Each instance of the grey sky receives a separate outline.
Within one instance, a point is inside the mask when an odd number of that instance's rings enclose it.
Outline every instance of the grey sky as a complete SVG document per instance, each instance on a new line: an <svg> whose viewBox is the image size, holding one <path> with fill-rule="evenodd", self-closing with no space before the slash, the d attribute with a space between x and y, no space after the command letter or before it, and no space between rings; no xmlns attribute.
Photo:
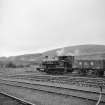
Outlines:
<svg viewBox="0 0 105 105"><path fill-rule="evenodd" d="M39 52L60 47L73 45L82 44L105 44L105 0L0 0L0 56L7 56L20 54L29 53Z"/></svg>

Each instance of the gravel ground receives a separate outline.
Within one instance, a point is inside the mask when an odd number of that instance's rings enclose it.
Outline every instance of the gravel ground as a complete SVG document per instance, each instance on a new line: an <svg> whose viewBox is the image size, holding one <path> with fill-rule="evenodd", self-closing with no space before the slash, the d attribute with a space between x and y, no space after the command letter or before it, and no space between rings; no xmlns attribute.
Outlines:
<svg viewBox="0 0 105 105"><path fill-rule="evenodd" d="M64 96L60 96L56 94L52 94L41 91L31 90L23 88L21 88L21 87L17 89L18 88L13 87L12 89L11 86L4 86L6 85L2 86L4 85L1 86L2 90L2 91L6 92L12 95L17 96L28 101L29 100L33 103L35 103L37 105L95 105L96 103L96 101L93 101L85 99L74 97L70 96L72 97ZM105 105L105 103L100 103L102 104L98 104L101 105ZM9 105L11 104L6 104ZM13 105L15 105L14 103Z"/></svg>
<svg viewBox="0 0 105 105"><path fill-rule="evenodd" d="M0 105L27 105L29 104L25 104L21 102L7 96L0 93Z"/></svg>

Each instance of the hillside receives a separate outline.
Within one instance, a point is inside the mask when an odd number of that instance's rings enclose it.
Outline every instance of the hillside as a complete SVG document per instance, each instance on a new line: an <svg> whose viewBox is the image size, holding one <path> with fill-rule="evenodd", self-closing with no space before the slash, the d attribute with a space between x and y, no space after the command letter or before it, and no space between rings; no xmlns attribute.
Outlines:
<svg viewBox="0 0 105 105"><path fill-rule="evenodd" d="M100 54L101 53L105 53L105 45L79 45L77 46L73 46L65 47L63 48L63 52L66 56L66 54L69 55L70 54L79 56L78 55L92 54L96 53L94 54L98 53ZM61 48L57 49L44 52L43 55L57 55L57 51L59 51L61 49L62 51L62 48Z"/></svg>
<svg viewBox="0 0 105 105"><path fill-rule="evenodd" d="M11 62L16 65L18 66L21 65L25 65L36 64L40 62L42 58L41 59L42 55L41 57L42 54L38 53L40 54L26 54L17 56L3 57L0 58L0 65L4 64L4 65L9 63L10 62Z"/></svg>
<svg viewBox="0 0 105 105"><path fill-rule="evenodd" d="M59 52L60 54L63 53L65 55L73 55L77 56L84 55L94 55L95 52L95 56L102 54L102 56L100 56L105 58L105 45L79 45L77 46L72 46L61 48L56 49L44 52L41 54L42 53L34 54L26 54L17 56L13 56L6 58L7 57L2 57L1 56L0 61L11 61L15 63L22 64L20 63L25 63L28 64L26 63L36 62L34 63L40 62L43 57L46 56L54 56L58 54ZM86 56L81 56L84 57Z"/></svg>

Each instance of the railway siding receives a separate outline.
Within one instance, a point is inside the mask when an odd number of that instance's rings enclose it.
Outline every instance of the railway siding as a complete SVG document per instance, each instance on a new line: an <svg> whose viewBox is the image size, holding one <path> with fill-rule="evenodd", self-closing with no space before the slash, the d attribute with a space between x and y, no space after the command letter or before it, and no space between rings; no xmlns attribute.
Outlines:
<svg viewBox="0 0 105 105"><path fill-rule="evenodd" d="M21 87L21 86L25 88L29 88L30 89L43 91L56 94L68 96L72 96L86 99L91 100L97 101L99 96L99 90L100 92L99 88L85 87L76 86L64 84L58 83L43 82L39 81L41 82L36 81L32 81L20 79L14 79L14 80L12 79L0 78L0 83L2 84L6 83L5 84L13 86ZM103 89L101 102L105 102L105 89Z"/></svg>

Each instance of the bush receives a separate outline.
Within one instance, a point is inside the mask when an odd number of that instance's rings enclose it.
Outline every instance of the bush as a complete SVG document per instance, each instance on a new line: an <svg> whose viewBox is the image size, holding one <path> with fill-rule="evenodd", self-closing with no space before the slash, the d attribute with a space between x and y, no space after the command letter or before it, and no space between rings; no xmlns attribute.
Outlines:
<svg viewBox="0 0 105 105"><path fill-rule="evenodd" d="M6 67L11 68L16 68L16 65L11 62L9 62L6 66Z"/></svg>

